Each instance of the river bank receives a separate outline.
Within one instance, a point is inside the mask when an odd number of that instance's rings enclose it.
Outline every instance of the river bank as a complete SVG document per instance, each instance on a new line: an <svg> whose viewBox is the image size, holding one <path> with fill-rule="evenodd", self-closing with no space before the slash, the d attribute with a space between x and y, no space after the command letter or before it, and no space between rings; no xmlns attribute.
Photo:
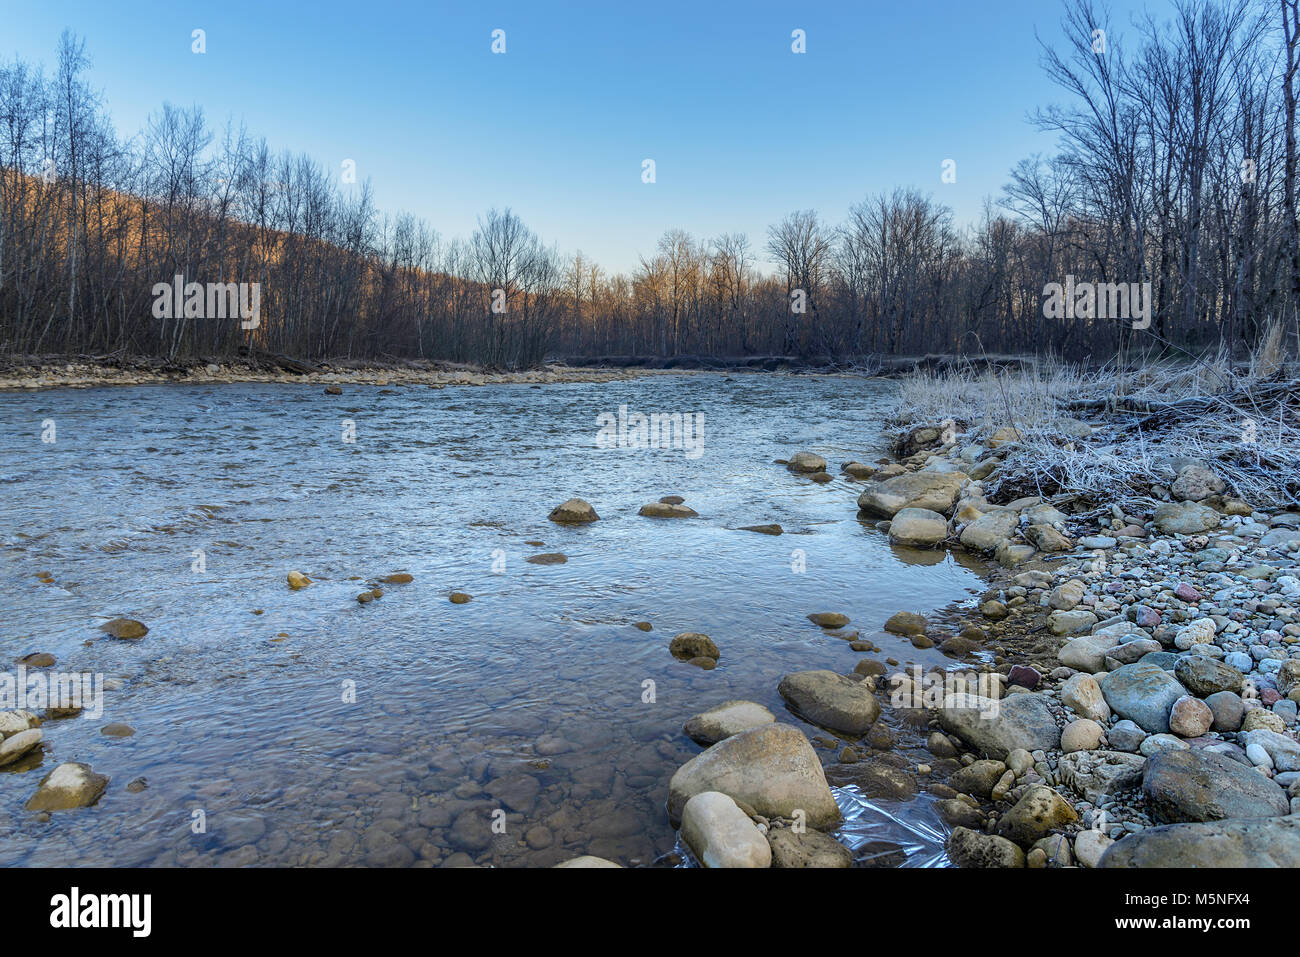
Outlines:
<svg viewBox="0 0 1300 957"><path fill-rule="evenodd" d="M308 372L290 371L264 359L170 361L147 357L127 357L119 359L76 357L9 357L0 363L0 392L11 391L146 385L168 383L213 384L248 383L296 383L330 385L365 385L383 387L416 386L434 387L512 384L597 383L627 379L647 372L642 370L605 368L579 369L551 363L538 369L515 371L493 371L469 365L435 362L341 362L313 365Z"/></svg>
<svg viewBox="0 0 1300 957"><path fill-rule="evenodd" d="M841 753L808 775L795 729L740 730L684 767L673 778L669 811L682 814L684 843L708 866L850 866L817 829L837 834L838 819L825 785L852 779L870 797L927 794L948 826L946 857L960 867L1300 867L1300 744L1296 737L1300 681L1300 517L1295 496L1296 427L1287 404L1295 385L1281 368L1197 394L1185 380L1199 370L1143 370L1130 384L1053 368L1045 375L952 375L906 382L895 412L894 461L844 463L844 473L867 482L857 506L893 544L967 551L990 559L993 581L976 608L928 618L903 608L884 626L923 647L936 645L968 666L901 669L871 658L871 642L852 643L867 655L848 676L824 671L786 673L778 687L790 710L845 739ZM1260 420L1247 419L1238 446L1218 440L1206 416L1246 396ZM818 478L828 465L813 449L790 456L788 468ZM925 738L926 758L907 753L890 729L902 726ZM848 617L826 616L823 626L843 629ZM1089 422L1067 415L1075 407L1094 411ZM1132 405L1144 407L1135 432ZM1051 493L1022 494L1028 484ZM1190 440L1203 457L1185 455ZM1267 435L1259 421L1277 419Z"/></svg>

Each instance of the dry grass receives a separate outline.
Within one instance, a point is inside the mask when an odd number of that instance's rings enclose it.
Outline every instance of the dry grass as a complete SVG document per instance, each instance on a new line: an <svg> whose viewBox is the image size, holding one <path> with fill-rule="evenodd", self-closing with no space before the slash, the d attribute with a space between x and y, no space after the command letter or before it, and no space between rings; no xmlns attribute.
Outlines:
<svg viewBox="0 0 1300 957"><path fill-rule="evenodd" d="M1273 324L1248 363L1234 366L1223 353L1194 361L1146 362L1135 368L1108 367L1090 371L1051 359L1034 361L1017 370L962 368L942 375L920 374L903 381L890 422L901 427L952 419L967 428L959 442L984 442L996 429L1014 424L1023 440L1005 451L1005 460L988 492L997 500L1031 494L1076 493L1100 503L1147 509L1161 500L1151 492L1152 485L1169 485L1175 477L1172 465L1181 459L1201 460L1227 482L1231 493L1260 508L1300 506L1300 371L1287 361L1281 324ZM1094 427L1090 436L1081 421Z"/></svg>

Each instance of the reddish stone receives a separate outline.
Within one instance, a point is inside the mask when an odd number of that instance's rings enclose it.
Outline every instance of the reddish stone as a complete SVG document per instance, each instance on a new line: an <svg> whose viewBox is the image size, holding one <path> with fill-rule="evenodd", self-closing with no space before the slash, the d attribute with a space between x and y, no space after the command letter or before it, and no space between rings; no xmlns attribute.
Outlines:
<svg viewBox="0 0 1300 957"><path fill-rule="evenodd" d="M1017 664L1012 667L1008 674L1008 680L1010 684L1021 686L1031 690L1037 687L1042 678L1041 674L1031 667Z"/></svg>
<svg viewBox="0 0 1300 957"><path fill-rule="evenodd" d="M1194 587L1185 583L1178 585L1174 591L1176 597L1185 602L1199 602L1202 597L1201 593Z"/></svg>
<svg viewBox="0 0 1300 957"><path fill-rule="evenodd" d="M1135 623L1140 627L1149 628L1154 627L1160 624L1162 620L1160 613L1154 609L1143 607L1137 612Z"/></svg>
<svg viewBox="0 0 1300 957"><path fill-rule="evenodd" d="M1270 707L1283 697L1276 689L1270 688L1265 688L1260 693L1260 699L1265 706Z"/></svg>

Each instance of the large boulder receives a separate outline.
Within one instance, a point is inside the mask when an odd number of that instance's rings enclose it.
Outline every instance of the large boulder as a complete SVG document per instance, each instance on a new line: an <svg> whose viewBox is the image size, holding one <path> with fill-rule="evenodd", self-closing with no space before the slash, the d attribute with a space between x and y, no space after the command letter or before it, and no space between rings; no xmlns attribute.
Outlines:
<svg viewBox="0 0 1300 957"><path fill-rule="evenodd" d="M971 695L954 695L946 697L939 714L940 723L944 730L959 737L975 750L1000 760L1016 749L1031 751L1056 749L1060 743L1060 731L1045 698L1037 693L1020 693L998 700Z"/></svg>
<svg viewBox="0 0 1300 957"><path fill-rule="evenodd" d="M858 507L869 514L888 519L905 508L921 508L947 515L951 513L959 491L968 478L964 473L956 472L907 472L872 484L858 497Z"/></svg>
<svg viewBox="0 0 1300 957"><path fill-rule="evenodd" d="M1102 855L1099 866L1103 868L1203 868L1208 870L1273 867L1282 868L1300 868L1300 816L1291 815L1286 817L1173 824L1145 829L1114 844Z"/></svg>
<svg viewBox="0 0 1300 957"><path fill-rule="evenodd" d="M905 546L926 548L933 547L941 543L947 538L948 532L947 519L940 513L926 509L909 507L898 511L892 518L889 529L889 535L892 543Z"/></svg>
<svg viewBox="0 0 1300 957"><path fill-rule="evenodd" d="M831 730L853 735L863 735L879 717L880 706L870 686L865 681L856 681L828 670L812 670L785 675L779 684L778 691L796 713L812 723Z"/></svg>
<svg viewBox="0 0 1300 957"><path fill-rule="evenodd" d="M1057 656L1062 665L1090 675L1105 670L1105 660L1108 653L1116 645L1114 636L1091 635L1072 639L1058 650ZM1077 615L1079 612L1053 612L1052 615Z"/></svg>
<svg viewBox="0 0 1300 957"><path fill-rule="evenodd" d="M1019 525L1018 515L1015 511L1003 509L988 512L966 525L959 537L960 543L968 549L985 553L994 553L1002 543L1009 541L1016 532Z"/></svg>
<svg viewBox="0 0 1300 957"><path fill-rule="evenodd" d="M1149 733L1166 733L1170 730L1169 715L1174 703L1186 693L1180 682L1166 671L1152 663L1140 661L1109 673L1100 680L1102 692L1111 710L1122 718L1131 720Z"/></svg>
<svg viewBox="0 0 1300 957"><path fill-rule="evenodd" d="M1281 816L1289 812L1289 799L1284 789L1250 767L1227 757L1205 749L1160 750L1148 757L1143 778L1143 789L1153 817L1158 823L1173 823Z"/></svg>
<svg viewBox="0 0 1300 957"><path fill-rule="evenodd" d="M1213 508L1185 500L1184 502L1162 504L1156 508L1153 516L1155 525L1159 532L1167 535L1171 534L1194 535L1217 528L1221 517Z"/></svg>
<svg viewBox="0 0 1300 957"><path fill-rule="evenodd" d="M801 810L809 827L826 830L836 826L842 818L816 753L801 731L787 724L774 723L729 737L712 746L683 765L672 777L669 784L668 811L671 819L678 822L687 801L696 794L706 791L720 791L764 816L792 818Z"/></svg>
<svg viewBox="0 0 1300 957"><path fill-rule="evenodd" d="M690 738L698 743L708 746L736 734L775 722L774 715L765 707L754 702L742 700L731 700L723 703L688 719L683 729Z"/></svg>
<svg viewBox="0 0 1300 957"><path fill-rule="evenodd" d="M694 795L686 802L682 815L681 835L684 841L704 868L768 868L771 863L771 852L767 839L730 796L716 791L709 791Z"/></svg>

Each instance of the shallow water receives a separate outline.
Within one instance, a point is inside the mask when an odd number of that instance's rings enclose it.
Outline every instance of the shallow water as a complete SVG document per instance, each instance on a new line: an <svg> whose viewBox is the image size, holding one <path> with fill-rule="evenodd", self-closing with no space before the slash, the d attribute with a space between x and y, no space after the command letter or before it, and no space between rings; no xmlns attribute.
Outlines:
<svg viewBox="0 0 1300 957"><path fill-rule="evenodd" d="M58 671L95 672L121 681L98 716L45 721L45 756L0 773L0 865L440 864L464 847L479 864L544 866L585 852L646 865L674 847L664 806L670 774L700 749L680 732L688 716L731 698L755 699L812 736L824 733L787 713L775 689L782 673L815 667L849 671L861 656L805 619L810 611L843 611L859 631L901 661L943 660L879 630L896 610L928 611L975 592L981 579L950 556L893 550L878 531L856 519L854 482L814 483L772 463L802 448L817 451L831 463L881 457L880 422L892 385L853 377L684 375L595 384L432 389L344 386L344 396L323 396L320 385L147 386L0 395L0 572L8 610L0 624L0 657L53 652ZM596 447L597 415L629 411L702 413L704 453ZM97 806L40 817L22 809L41 777L61 761L85 761L112 780ZM718 668L706 672L671 658L666 645L677 631L707 632L722 650ZM887 834L894 814L899 844L911 847L934 819L925 802L886 809L871 834ZM550 508L575 494L593 503L602 521L575 529L546 521ZM639 518L636 508L667 494L682 494L700 519ZM143 620L152 630L138 643L107 638L96 626L118 614ZM373 578L404 570L415 578L363 607L354 598ZM109 721L130 724L134 737L110 739L99 732ZM779 538L736 529L769 521L786 527ZM531 565L526 555L559 551L567 564ZM316 581L297 593L284 584L291 568ZM505 808L505 835L486 829L495 808ZM474 595L469 605L448 602L453 589ZM356 441L343 442L344 419L355 423ZM148 788L133 794L125 785L143 776Z"/></svg>

